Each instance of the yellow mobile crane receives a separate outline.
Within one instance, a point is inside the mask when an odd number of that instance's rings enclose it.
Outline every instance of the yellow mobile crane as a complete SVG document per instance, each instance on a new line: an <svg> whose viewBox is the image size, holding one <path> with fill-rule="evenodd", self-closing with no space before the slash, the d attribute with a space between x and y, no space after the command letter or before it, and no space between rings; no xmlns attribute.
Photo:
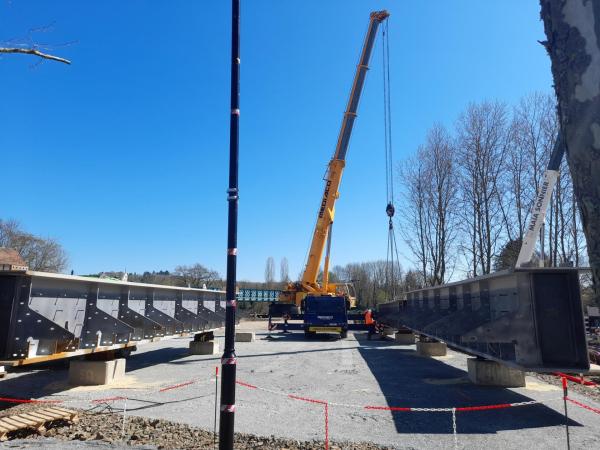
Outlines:
<svg viewBox="0 0 600 450"><path fill-rule="evenodd" d="M379 26L390 15L386 10L371 12L368 29L365 38L359 63L356 70L347 106L342 123L334 154L328 165L323 195L319 208L311 245L303 275L299 282L290 283L285 290L280 293L279 301L269 312L274 316L290 315L297 312L300 307L303 311L304 329L308 334L314 331L337 330L344 336L347 329L347 309L353 305L354 299L351 295L347 286L333 283L328 281L332 225L334 220L336 201L339 197L339 189L346 159L346 155L370 58ZM325 248L327 249L324 263L322 284L318 282L319 269ZM328 309L328 313L315 316L323 319L310 320L311 311L320 312ZM339 320L339 309L334 307L342 302L345 320ZM310 305L322 305L315 309Z"/></svg>

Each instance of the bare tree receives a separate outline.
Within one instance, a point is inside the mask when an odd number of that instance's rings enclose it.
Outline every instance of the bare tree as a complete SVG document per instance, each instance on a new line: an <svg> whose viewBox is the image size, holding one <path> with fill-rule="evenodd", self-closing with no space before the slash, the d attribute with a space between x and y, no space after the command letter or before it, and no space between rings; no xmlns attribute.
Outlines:
<svg viewBox="0 0 600 450"><path fill-rule="evenodd" d="M70 65L71 61L67 59L51 53L54 46L39 43L35 36L41 33L46 33L52 30L53 24L47 26L32 28L23 36L5 41L0 41L0 54L14 54L29 55L37 57L41 61L48 60ZM67 43L57 45L61 47L72 45L72 41Z"/></svg>
<svg viewBox="0 0 600 450"><path fill-rule="evenodd" d="M287 283L290 281L289 276L289 270L288 261L286 257L283 257L280 262L280 281L283 283Z"/></svg>
<svg viewBox="0 0 600 450"><path fill-rule="evenodd" d="M60 57L47 53L42 52L34 48L7 47L0 47L0 53L9 54L24 54L33 55L43 59L51 60L59 62L70 65L71 61L64 58Z"/></svg>
<svg viewBox="0 0 600 450"><path fill-rule="evenodd" d="M414 262L418 267L423 279L427 279L429 274L430 257L427 246L428 236L428 219L426 185L428 184L425 163L417 155L406 161L400 168L400 179L403 185L402 195L404 199L400 216L400 232L414 258Z"/></svg>
<svg viewBox="0 0 600 450"><path fill-rule="evenodd" d="M21 227L17 221L11 220L4 221L0 219L0 247L5 247L17 250L31 270L50 272L61 272L66 268L68 260L64 250L58 241L52 238L42 238L26 232Z"/></svg>
<svg viewBox="0 0 600 450"><path fill-rule="evenodd" d="M554 100L550 95L539 92L535 92L522 98L519 103L513 110L511 123L507 130L508 146L507 156L508 166L508 172L506 180L505 199L507 212L506 217L506 229L509 241L518 239L522 240L528 220L531 204L536 196L547 163L557 136L557 125Z"/></svg>
<svg viewBox="0 0 600 450"><path fill-rule="evenodd" d="M470 104L460 117L458 123L458 163L460 167L461 221L466 239L462 246L471 276L491 273L493 260L499 250L506 221L503 206L503 197L501 185L506 167L505 158L508 146L507 133L507 113L504 104L496 102L485 102L478 104Z"/></svg>
<svg viewBox="0 0 600 450"><path fill-rule="evenodd" d="M427 134L426 143L418 149L416 156L404 166L401 179L405 201L401 222L401 232L420 268L422 277L430 286L445 283L455 261L451 250L457 235L456 219L457 191L456 180L455 147L447 130L442 125L435 125Z"/></svg>
<svg viewBox="0 0 600 450"><path fill-rule="evenodd" d="M428 132L426 146L422 149L423 154L418 157L424 160L426 171L426 196L428 211L426 223L428 230L426 242L431 263L431 268L429 277L431 285L443 284L454 261L451 251L457 232L456 228L457 176L455 165L455 149L451 139L445 128L440 125L436 125Z"/></svg>
<svg viewBox="0 0 600 450"><path fill-rule="evenodd" d="M175 268L174 275L181 277L185 286L196 288L210 287L210 285L220 281L220 278L218 272L207 268L201 264L197 263L190 266L184 265L178 266Z"/></svg>
<svg viewBox="0 0 600 450"><path fill-rule="evenodd" d="M266 282L268 289L272 286L275 281L275 265L274 258L270 256L270 257L267 258L265 268L265 284Z"/></svg>

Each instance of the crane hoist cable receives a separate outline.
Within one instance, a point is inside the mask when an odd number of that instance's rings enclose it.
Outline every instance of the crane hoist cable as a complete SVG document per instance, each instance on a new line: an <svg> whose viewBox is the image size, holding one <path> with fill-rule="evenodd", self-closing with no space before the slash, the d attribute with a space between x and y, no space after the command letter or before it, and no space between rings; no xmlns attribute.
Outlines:
<svg viewBox="0 0 600 450"><path fill-rule="evenodd" d="M382 33L383 89L384 105L384 138L386 182L386 213L388 217L388 233L386 263L386 288L389 302L396 298L396 292L397 282L396 278L400 273L399 259L394 227L393 218L395 213L394 198L393 161L392 133L391 120L391 100L390 77L389 48L389 20L381 27Z"/></svg>

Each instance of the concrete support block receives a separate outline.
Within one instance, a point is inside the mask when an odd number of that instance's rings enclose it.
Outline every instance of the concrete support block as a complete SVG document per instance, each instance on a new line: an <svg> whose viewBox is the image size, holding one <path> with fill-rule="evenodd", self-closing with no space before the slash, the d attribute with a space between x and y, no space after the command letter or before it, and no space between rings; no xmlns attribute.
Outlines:
<svg viewBox="0 0 600 450"><path fill-rule="evenodd" d="M586 375L596 375L594 376L600 375L600 365L590 363L590 368Z"/></svg>
<svg viewBox="0 0 600 450"><path fill-rule="evenodd" d="M189 351L191 355L210 355L219 354L219 344L214 341L191 341L189 345Z"/></svg>
<svg viewBox="0 0 600 450"><path fill-rule="evenodd" d="M104 385L109 384L116 380L123 378L125 374L126 359L122 358L105 361L87 361L85 360L71 361L69 367L69 383L72 385Z"/></svg>
<svg viewBox="0 0 600 450"><path fill-rule="evenodd" d="M447 347L446 343L440 342L423 342L419 341L416 348L419 355L424 356L445 356L447 353Z"/></svg>
<svg viewBox="0 0 600 450"><path fill-rule="evenodd" d="M388 327L384 327L381 333L384 336L394 336L395 332L393 328Z"/></svg>
<svg viewBox="0 0 600 450"><path fill-rule="evenodd" d="M475 358L471 358L467 360L468 368L468 376L471 382L477 385L493 386L500 387L525 387L525 374L523 371L511 368L494 361Z"/></svg>
<svg viewBox="0 0 600 450"><path fill-rule="evenodd" d="M411 333L404 333L396 332L395 335L395 342L400 345L411 345L415 344L416 340L415 334Z"/></svg>
<svg viewBox="0 0 600 450"><path fill-rule="evenodd" d="M255 333L251 332L237 331L235 335L235 341L238 342L254 342L255 340Z"/></svg>

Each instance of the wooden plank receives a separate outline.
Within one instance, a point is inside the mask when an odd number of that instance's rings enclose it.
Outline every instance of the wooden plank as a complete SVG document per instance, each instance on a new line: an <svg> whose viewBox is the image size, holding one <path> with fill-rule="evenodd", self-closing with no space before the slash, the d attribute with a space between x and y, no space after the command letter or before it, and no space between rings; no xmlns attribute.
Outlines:
<svg viewBox="0 0 600 450"><path fill-rule="evenodd" d="M17 415L18 416L13 415L8 418L13 421L21 424L26 427L36 426L35 425L37 424L35 422L31 422L31 421L20 417Z"/></svg>
<svg viewBox="0 0 600 450"><path fill-rule="evenodd" d="M55 406L50 409L61 411L67 414L71 415L75 415L78 414L74 411L59 407Z"/></svg>
<svg viewBox="0 0 600 450"><path fill-rule="evenodd" d="M2 426L2 423L0 423L0 434L5 433L6 433L10 430Z"/></svg>
<svg viewBox="0 0 600 450"><path fill-rule="evenodd" d="M3 421L5 424L9 424L15 427L16 427L15 430L24 428L28 427L25 424L21 423L18 421L14 420L10 417L5 417L4 416Z"/></svg>
<svg viewBox="0 0 600 450"><path fill-rule="evenodd" d="M1 420L0 418L0 426L5 429L9 431L13 431L18 429L18 428L5 421L6 418L2 418Z"/></svg>
<svg viewBox="0 0 600 450"><path fill-rule="evenodd" d="M42 419L45 421L49 421L56 420L52 417L44 414L40 414L38 411L34 412L27 413L35 417L37 417Z"/></svg>
<svg viewBox="0 0 600 450"><path fill-rule="evenodd" d="M62 411L56 408L47 408L46 410L53 413L57 414L64 418L67 418L71 416L71 413L69 412Z"/></svg>
<svg viewBox="0 0 600 450"><path fill-rule="evenodd" d="M48 416L52 418L52 420L55 420L63 418L63 416L64 415L55 413L47 409L40 409L42 410L37 410L38 413Z"/></svg>
<svg viewBox="0 0 600 450"><path fill-rule="evenodd" d="M35 417L27 413L22 413L24 414L19 414L18 417L21 417L30 421L35 422L36 425L42 424L46 422L46 420L38 417Z"/></svg>

